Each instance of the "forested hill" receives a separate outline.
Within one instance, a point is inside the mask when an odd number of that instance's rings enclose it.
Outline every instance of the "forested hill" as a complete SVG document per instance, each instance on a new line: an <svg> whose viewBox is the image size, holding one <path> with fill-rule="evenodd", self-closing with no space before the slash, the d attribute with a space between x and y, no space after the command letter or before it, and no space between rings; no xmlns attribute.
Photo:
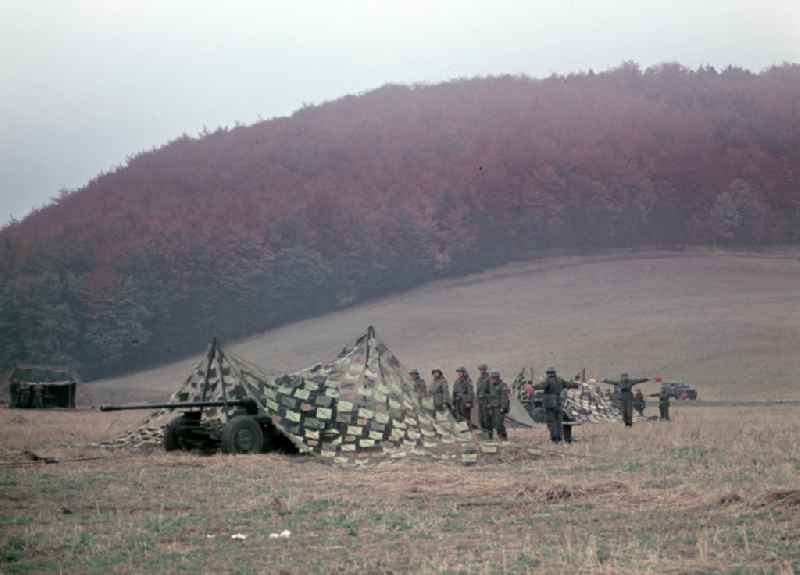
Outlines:
<svg viewBox="0 0 800 575"><path fill-rule="evenodd" d="M297 111L293 116L176 140L144 154L0 231L0 369L17 360L75 362L88 377L134 368L202 349L211 334L230 339L444 276L466 273L555 248L579 249L688 244L760 245L800 241L800 65L786 65L755 74L736 68L688 70L676 64L644 70L630 63L610 71L547 78L493 77L421 86L390 86Z"/></svg>

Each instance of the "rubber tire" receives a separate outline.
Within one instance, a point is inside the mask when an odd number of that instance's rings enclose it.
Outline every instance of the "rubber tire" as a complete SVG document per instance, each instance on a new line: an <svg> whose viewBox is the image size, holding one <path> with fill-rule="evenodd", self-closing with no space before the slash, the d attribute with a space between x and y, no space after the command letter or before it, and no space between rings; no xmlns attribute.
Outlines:
<svg viewBox="0 0 800 575"><path fill-rule="evenodd" d="M222 435L221 446L223 453L233 454L258 453L262 451L264 446L264 438L263 431L260 424L252 417L248 415L239 415L230 419L223 428Z"/></svg>
<svg viewBox="0 0 800 575"><path fill-rule="evenodd" d="M169 422L165 428L163 438L163 446L166 452L182 450L182 443L180 438L183 426L184 416L179 416Z"/></svg>

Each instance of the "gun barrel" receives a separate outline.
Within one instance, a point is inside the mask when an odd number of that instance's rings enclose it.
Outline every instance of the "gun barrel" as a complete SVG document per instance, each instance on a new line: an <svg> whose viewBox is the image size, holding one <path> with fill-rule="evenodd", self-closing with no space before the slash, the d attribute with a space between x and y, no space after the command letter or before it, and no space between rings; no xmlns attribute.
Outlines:
<svg viewBox="0 0 800 575"><path fill-rule="evenodd" d="M100 405L99 410L104 412L109 411L139 410L150 409L186 409L206 407L237 406L247 407L252 409L257 406L256 400L247 398L249 399L232 400L228 401L219 400L211 401L185 402L153 403L146 403L115 405Z"/></svg>

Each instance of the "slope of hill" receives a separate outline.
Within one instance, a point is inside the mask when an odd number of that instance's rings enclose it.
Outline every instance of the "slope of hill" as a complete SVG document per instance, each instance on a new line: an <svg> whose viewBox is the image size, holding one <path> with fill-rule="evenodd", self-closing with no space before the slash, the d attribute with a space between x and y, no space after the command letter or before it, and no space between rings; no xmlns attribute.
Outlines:
<svg viewBox="0 0 800 575"><path fill-rule="evenodd" d="M402 361L427 373L440 366L452 377L457 366L466 364L472 372L481 360L501 369L509 381L522 366L532 366L541 374L548 365L556 365L567 377L586 367L589 374L612 377L622 371L684 380L696 385L705 399L800 399L799 373L800 304L800 250L756 254L694 251L679 254L657 253L581 258L554 258L432 284L403 294L280 328L228 347L231 351L272 370L286 373L332 357L371 323ZM185 361L121 378L100 381L85 387L95 401L162 400L178 387L192 362ZM643 386L655 392L653 383Z"/></svg>
<svg viewBox="0 0 800 575"><path fill-rule="evenodd" d="M0 370L15 360L75 362L88 377L137 368L198 351L212 330L225 338L238 337L438 279L489 268L555 248L574 250L676 244L762 245L800 240L800 66L786 65L755 74L738 69L691 71L674 64L643 70L628 64L609 72L555 76L542 80L514 77L461 80L433 86L391 86L298 111L293 116L176 141L133 158L126 165L0 231Z"/></svg>

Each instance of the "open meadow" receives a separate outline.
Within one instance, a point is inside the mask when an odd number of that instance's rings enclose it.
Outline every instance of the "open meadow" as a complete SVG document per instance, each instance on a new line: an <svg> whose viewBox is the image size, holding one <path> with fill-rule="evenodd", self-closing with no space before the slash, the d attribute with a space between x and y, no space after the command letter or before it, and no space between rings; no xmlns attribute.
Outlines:
<svg viewBox="0 0 800 575"><path fill-rule="evenodd" d="M472 466L429 461L382 462L358 470L333 466L313 457L272 454L252 456L210 456L92 447L92 443L116 438L140 425L147 411L102 413L86 409L40 412L0 408L0 573L529 573L800 573L800 406L734 405L747 400L800 399L796 381L800 368L800 257L793 251L758 254L696 253L551 258L431 285L403 294L288 326L227 346L227 350L278 373L329 360L371 323L401 361L426 373L440 365L450 376L457 365L487 361L510 381L521 367L555 365L566 377L585 366L590 375L615 376L620 372L685 380L697 387L702 400L727 400L726 405L675 405L672 424L647 422L626 430L619 422L578 426L574 445L552 445L542 424L530 430L514 429L497 456ZM80 404L167 399L188 374L195 357L158 368L79 386ZM656 390L652 382L642 385L646 394ZM290 537L269 537L288 529Z"/></svg>
<svg viewBox="0 0 800 575"><path fill-rule="evenodd" d="M75 411L41 413L0 410L2 465L0 469L0 573L33 573L475 573L800 573L800 419L797 407L742 408L676 407L672 424L644 423L627 430L620 424L585 425L577 429L578 442L570 446L551 446L542 425L530 430L511 430L511 442L500 450L499 462L468 466L440 463L385 463L358 470L337 468L310 457L273 454L253 456L201 456L66 447L116 434L121 426L135 424L136 416ZM51 464L33 462L24 449L62 461ZM289 538L269 538L285 530L292 532Z"/></svg>

